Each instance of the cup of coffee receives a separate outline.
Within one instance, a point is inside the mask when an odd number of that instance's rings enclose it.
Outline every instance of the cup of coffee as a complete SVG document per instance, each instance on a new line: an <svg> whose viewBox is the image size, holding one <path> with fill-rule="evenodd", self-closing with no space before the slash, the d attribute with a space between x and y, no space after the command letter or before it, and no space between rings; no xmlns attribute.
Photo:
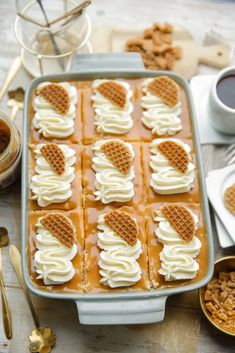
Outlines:
<svg viewBox="0 0 235 353"><path fill-rule="evenodd" d="M209 102L209 114L212 126L219 131L223 133L231 135L235 134L235 66L233 67L229 67L221 71L217 76L215 80L212 85L210 93Z"/></svg>

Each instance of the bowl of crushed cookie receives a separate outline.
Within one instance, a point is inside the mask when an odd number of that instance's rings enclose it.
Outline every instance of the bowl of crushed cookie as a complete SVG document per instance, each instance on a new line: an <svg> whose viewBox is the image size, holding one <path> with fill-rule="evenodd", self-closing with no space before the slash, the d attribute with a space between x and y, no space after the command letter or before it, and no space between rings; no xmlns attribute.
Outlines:
<svg viewBox="0 0 235 353"><path fill-rule="evenodd" d="M200 304L203 312L211 324L222 332L235 337L235 256L227 256L229 257L224 257L216 261L215 264L214 273L211 281L204 287L200 288L199 293Z"/></svg>

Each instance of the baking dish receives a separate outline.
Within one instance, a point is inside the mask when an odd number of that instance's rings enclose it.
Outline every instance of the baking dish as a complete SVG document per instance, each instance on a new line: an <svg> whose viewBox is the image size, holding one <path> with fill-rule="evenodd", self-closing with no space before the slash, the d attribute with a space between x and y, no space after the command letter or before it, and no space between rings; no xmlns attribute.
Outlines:
<svg viewBox="0 0 235 353"><path fill-rule="evenodd" d="M195 112L189 87L186 81L176 74L172 73L158 71L136 70L112 70L90 70L81 72L58 75L45 76L32 81L26 92L25 99L23 136L22 179L22 245L23 273L26 284L33 293L44 297L73 300L77 306L80 322L84 324L133 324L158 322L163 320L165 311L165 303L168 296L196 289L206 284L210 279L213 273L213 243L208 205L204 180L204 176L198 134L196 123ZM201 205L204 223L206 228L208 240L208 266L206 274L200 281L172 288L164 288L156 290L137 292L99 293L95 294L83 293L78 294L64 293L55 293L47 292L37 288L32 282L29 275L27 265L27 258L28 200L28 148L27 144L28 140L29 124L28 118L29 114L31 94L40 82L45 81L55 81L53 82L92 80L99 78L130 78L153 77L165 74L176 81L185 90L187 98L194 142L202 203Z"/></svg>

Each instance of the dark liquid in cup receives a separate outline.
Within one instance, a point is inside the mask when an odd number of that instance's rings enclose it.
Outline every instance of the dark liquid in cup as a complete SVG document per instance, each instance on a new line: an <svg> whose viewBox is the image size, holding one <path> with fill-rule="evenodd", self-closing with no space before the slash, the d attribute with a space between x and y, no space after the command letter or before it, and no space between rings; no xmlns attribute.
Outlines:
<svg viewBox="0 0 235 353"><path fill-rule="evenodd" d="M218 98L220 99L222 103L230 108L235 109L235 75L230 75L222 78L217 84L216 89Z"/></svg>
<svg viewBox="0 0 235 353"><path fill-rule="evenodd" d="M11 135L10 129L4 121L0 118L0 155L5 151L10 141L10 133Z"/></svg>

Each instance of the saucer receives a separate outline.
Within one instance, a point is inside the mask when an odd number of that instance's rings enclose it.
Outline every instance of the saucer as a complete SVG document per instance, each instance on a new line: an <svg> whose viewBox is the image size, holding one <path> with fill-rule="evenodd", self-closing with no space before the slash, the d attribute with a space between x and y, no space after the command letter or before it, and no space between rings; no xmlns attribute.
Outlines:
<svg viewBox="0 0 235 353"><path fill-rule="evenodd" d="M230 144L234 141L235 137L234 135L223 134L218 131L211 125L210 118L210 113L208 108L209 100L209 95L212 83L217 75L212 74L208 75L201 75L193 77L190 82L193 98L195 106L198 126L199 132L200 144Z"/></svg>

